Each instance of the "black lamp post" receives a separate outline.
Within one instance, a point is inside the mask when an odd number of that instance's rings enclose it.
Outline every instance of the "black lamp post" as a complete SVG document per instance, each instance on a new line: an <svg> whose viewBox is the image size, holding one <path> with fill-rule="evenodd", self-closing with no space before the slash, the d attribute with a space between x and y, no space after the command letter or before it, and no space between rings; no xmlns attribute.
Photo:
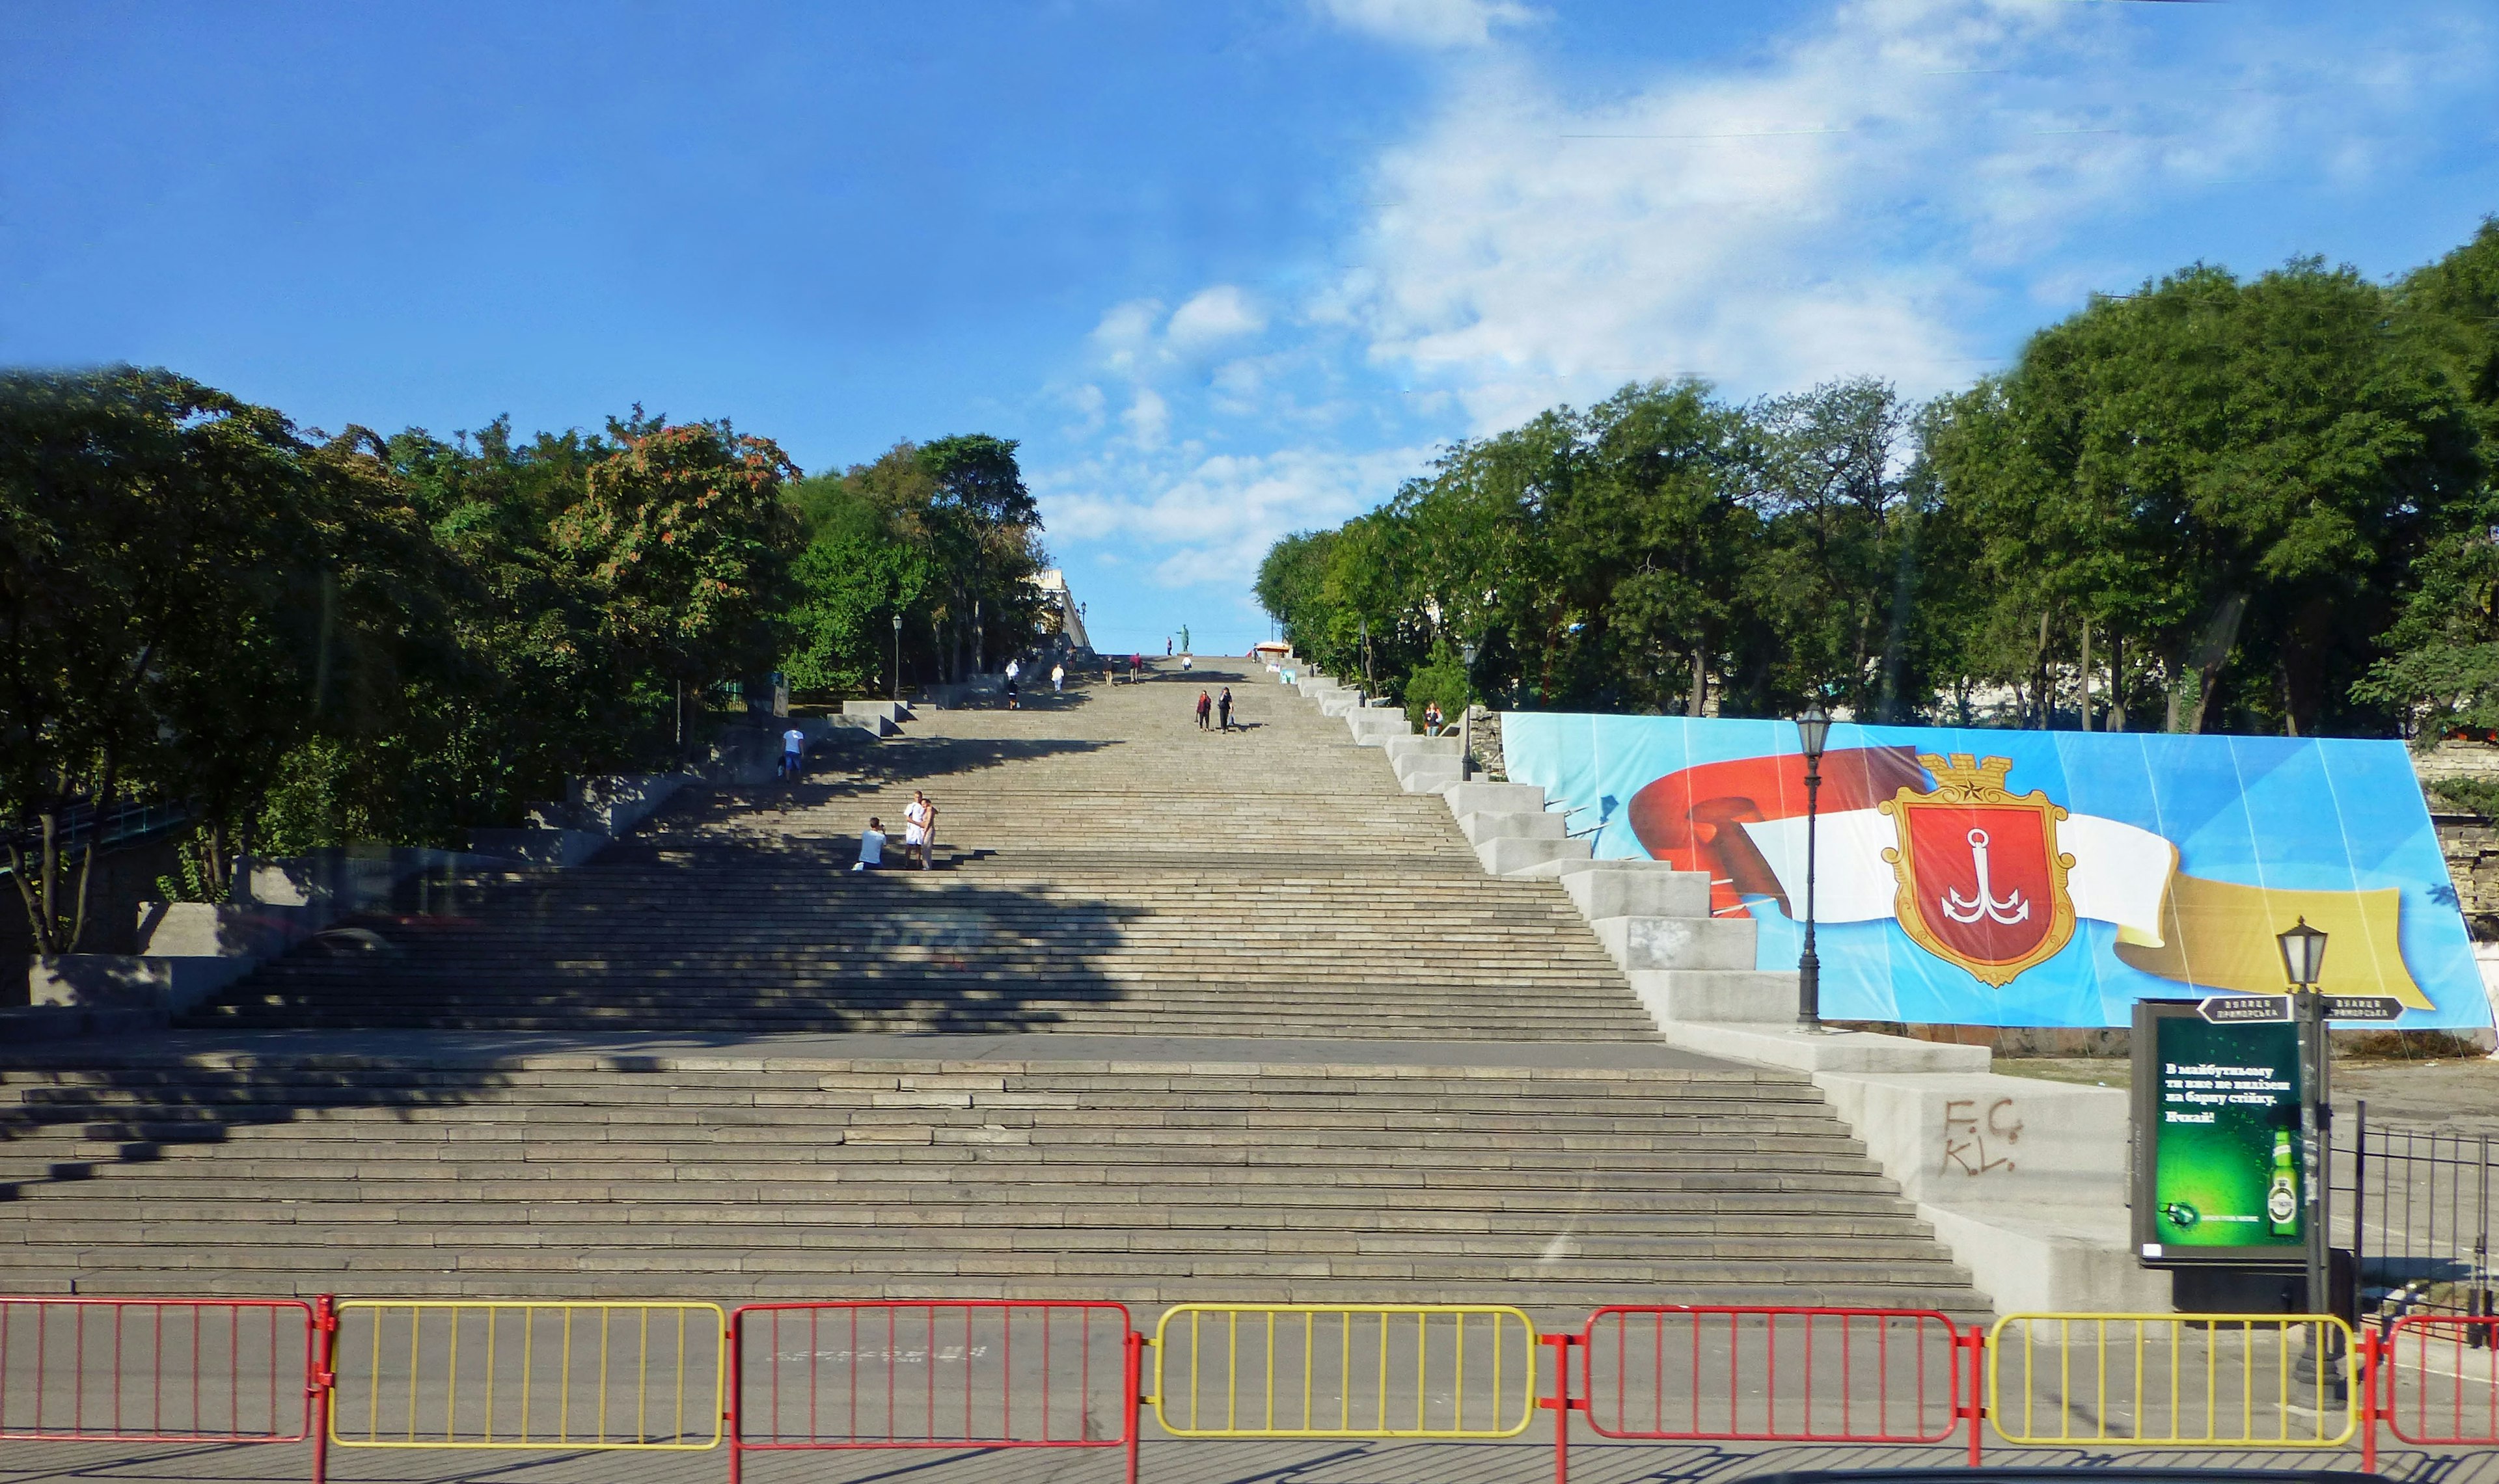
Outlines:
<svg viewBox="0 0 2499 1484"><path fill-rule="evenodd" d="M1797 720L1801 750L1805 762L1805 785L1807 792L1807 850L1803 946L1799 964L1800 981L1799 1026L1805 1031L1822 1031L1819 1001L1819 963L1816 949L1815 889L1819 767L1827 743L1831 721L1817 700L1809 703L1805 713Z"/></svg>
<svg viewBox="0 0 2499 1484"><path fill-rule="evenodd" d="M2329 1271L2330 1236L2325 1148L2328 1051L2322 996L2318 989L2328 934L2306 923L2303 917L2277 938L2293 999L2301 1067L2302 1196L2305 1208L2306 1312L2318 1315L2329 1313L2332 1303ZM2317 1382L2323 1388L2341 1392L2339 1369L2329 1371L2328 1361L2339 1356L2339 1335L2320 1323L2311 1352Z"/></svg>
<svg viewBox="0 0 2499 1484"><path fill-rule="evenodd" d="M1473 642L1463 642L1459 649L1467 679L1466 693L1462 706L1461 782L1470 781L1472 767L1472 737L1474 706L1472 685L1472 672L1478 651L1478 645Z"/></svg>
<svg viewBox="0 0 2499 1484"><path fill-rule="evenodd" d="M899 644L903 624L903 620L898 610L892 617L892 621L893 640L892 700L899 702Z"/></svg>

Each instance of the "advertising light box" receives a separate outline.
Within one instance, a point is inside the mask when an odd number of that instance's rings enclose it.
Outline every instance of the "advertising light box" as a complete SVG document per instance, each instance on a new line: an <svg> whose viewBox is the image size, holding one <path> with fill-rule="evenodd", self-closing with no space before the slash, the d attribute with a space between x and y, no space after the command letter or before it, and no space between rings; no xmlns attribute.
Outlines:
<svg viewBox="0 0 2499 1484"><path fill-rule="evenodd" d="M2322 989L2381 1006L2400 1028L2467 1028L2490 1024L2490 1011L2431 820L2403 743L2391 741L1840 726L1834 726L1820 772L1816 887L1823 1014L1833 1019L2014 1026L2126 1027L2138 999L2281 994L2286 984L2275 935L2301 918L2331 935ZM1805 893L1806 799L1797 728L1789 722L1509 713L1502 721L1508 776L1540 787L1601 858L1650 857L1711 876L1713 913L1756 921L1759 968L1793 969L1799 956Z"/></svg>
<svg viewBox="0 0 2499 1484"><path fill-rule="evenodd" d="M2138 1004L2133 1024L2134 1238L2142 1261L2157 1265L2288 1266L2303 1260L2307 1210L2300 1121L2301 1084L2297 1029L2291 1022L2207 1021L2195 1002Z"/></svg>

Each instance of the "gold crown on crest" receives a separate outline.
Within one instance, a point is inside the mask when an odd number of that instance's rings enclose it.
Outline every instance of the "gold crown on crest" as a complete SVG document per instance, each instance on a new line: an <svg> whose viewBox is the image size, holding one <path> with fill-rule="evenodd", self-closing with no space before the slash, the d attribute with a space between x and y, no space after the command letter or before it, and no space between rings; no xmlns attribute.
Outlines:
<svg viewBox="0 0 2499 1484"><path fill-rule="evenodd" d="M1920 764L1933 775L1935 794L1970 797L1985 794L2000 795L2009 793L2006 783L2014 759L1997 756L1976 760L1973 754L1956 754L1950 756L1923 754L1917 758Z"/></svg>

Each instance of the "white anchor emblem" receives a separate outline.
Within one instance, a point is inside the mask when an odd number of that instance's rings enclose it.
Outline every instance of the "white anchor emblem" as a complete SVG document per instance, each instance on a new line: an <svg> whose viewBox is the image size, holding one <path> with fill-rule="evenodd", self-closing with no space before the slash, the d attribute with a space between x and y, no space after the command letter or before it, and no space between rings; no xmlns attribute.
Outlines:
<svg viewBox="0 0 2499 1484"><path fill-rule="evenodd" d="M1988 848L1990 836L1982 829L1972 828L1965 837L1972 850L1975 868L1977 894L1975 898L1966 897L1949 888L1938 901L1947 918L1959 923L1973 923L1984 918L2005 926L2025 921L2029 918L2030 905L2019 889L1999 901L1992 893Z"/></svg>

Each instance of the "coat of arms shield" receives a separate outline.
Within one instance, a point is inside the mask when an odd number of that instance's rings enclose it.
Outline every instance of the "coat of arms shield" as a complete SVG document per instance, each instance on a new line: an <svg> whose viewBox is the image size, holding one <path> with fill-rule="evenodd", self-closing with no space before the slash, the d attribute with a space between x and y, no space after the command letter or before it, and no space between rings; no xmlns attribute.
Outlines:
<svg viewBox="0 0 2499 1484"><path fill-rule="evenodd" d="M1898 880L1897 919L1918 946L1996 988L2061 951L2072 937L2076 918L2066 880L2075 858L2058 851L2057 826L2068 814L2039 790L2016 797L2005 789L2011 758L1921 755L1918 761L1934 776L1935 786L1925 792L1906 788L1876 806L1894 821L1898 842L1881 853Z"/></svg>

